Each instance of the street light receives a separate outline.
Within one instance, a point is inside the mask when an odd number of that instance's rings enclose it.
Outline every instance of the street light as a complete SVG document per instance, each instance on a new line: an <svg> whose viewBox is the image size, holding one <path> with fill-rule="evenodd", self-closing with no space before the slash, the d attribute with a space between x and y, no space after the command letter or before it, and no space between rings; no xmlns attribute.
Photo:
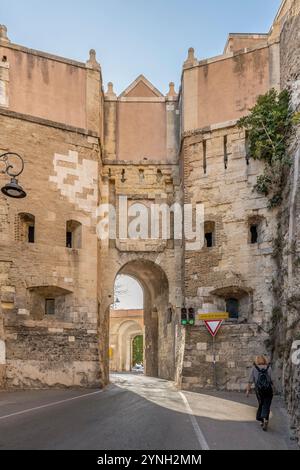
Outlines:
<svg viewBox="0 0 300 470"><path fill-rule="evenodd" d="M0 155L0 162L3 161L5 165L5 169L0 172L6 174L11 177L11 181L1 188L2 193L9 197L14 198L22 198L26 197L26 193L23 189L18 183L17 177L23 172L24 168L24 162L21 156L16 153L8 152ZM12 162L15 157L20 163L20 168L17 172L15 169L15 164Z"/></svg>

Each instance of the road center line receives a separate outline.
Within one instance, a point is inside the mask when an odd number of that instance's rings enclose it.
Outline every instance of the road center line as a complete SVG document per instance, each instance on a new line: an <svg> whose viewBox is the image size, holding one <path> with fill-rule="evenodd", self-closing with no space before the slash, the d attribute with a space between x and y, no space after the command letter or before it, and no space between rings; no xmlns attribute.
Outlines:
<svg viewBox="0 0 300 470"><path fill-rule="evenodd" d="M57 405L67 402L75 400L89 396L91 396L102 393L103 391L104 390L100 390L98 391L89 393L81 395L66 399L51 403L49 403L35 407L16 412L7 415L1 416L0 415L0 420L2 420L11 417L28 413L32 411L33 411L45 408Z"/></svg>
<svg viewBox="0 0 300 470"><path fill-rule="evenodd" d="M184 403L186 408L192 424L198 441L200 445L202 450L210 450L209 446L199 425L195 417L188 401L185 395L181 392L179 392L180 395Z"/></svg>

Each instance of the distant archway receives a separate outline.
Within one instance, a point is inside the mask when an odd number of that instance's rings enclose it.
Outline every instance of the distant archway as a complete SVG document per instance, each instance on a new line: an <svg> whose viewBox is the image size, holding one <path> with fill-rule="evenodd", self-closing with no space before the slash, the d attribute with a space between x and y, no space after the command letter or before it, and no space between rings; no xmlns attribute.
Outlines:
<svg viewBox="0 0 300 470"><path fill-rule="evenodd" d="M118 372L125 371L131 371L132 367L132 342L134 338L138 335L143 335L143 329L141 325L137 321L133 320L126 320L112 326L110 334L110 370Z"/></svg>

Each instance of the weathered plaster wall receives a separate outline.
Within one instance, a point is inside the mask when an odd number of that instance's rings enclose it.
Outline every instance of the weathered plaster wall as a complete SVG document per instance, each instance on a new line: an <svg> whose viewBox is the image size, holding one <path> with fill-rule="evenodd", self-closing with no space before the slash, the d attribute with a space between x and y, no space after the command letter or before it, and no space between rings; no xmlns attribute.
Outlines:
<svg viewBox="0 0 300 470"><path fill-rule="evenodd" d="M101 86L100 68L96 61L92 51L89 61L85 64L44 53L13 44L0 38L0 95L4 99L0 99L0 106L6 106L12 111L61 123L83 129L87 129L100 133L100 114L99 97ZM5 77L2 67L6 66Z"/></svg>
<svg viewBox="0 0 300 470"><path fill-rule="evenodd" d="M120 102L118 105L118 119L117 123L118 135L117 159L121 160L142 161L145 159L160 161L164 161L166 157L166 114L165 103L150 103Z"/></svg>
<svg viewBox="0 0 300 470"><path fill-rule="evenodd" d="M230 33L224 50L224 54L232 52L237 52L243 49L248 49L255 48L267 45L268 39L268 34L252 34L234 33Z"/></svg>
<svg viewBox="0 0 300 470"><path fill-rule="evenodd" d="M184 63L183 82L183 131L185 132L219 123L230 121L242 117L255 103L258 96L266 92L270 88L269 56L271 48L267 47L261 47L252 51L236 53L198 62L194 57L189 59Z"/></svg>
<svg viewBox="0 0 300 470"><path fill-rule="evenodd" d="M140 75L118 98L113 91L111 83L105 97L105 106L104 158L114 160L138 163L155 162L165 163L176 162L179 137L179 114L177 98L172 82L168 94L165 98L149 81Z"/></svg>
<svg viewBox="0 0 300 470"><path fill-rule="evenodd" d="M9 108L14 111L68 124L82 128L86 128L86 71L84 66L81 67L49 59L40 55L13 48L8 45L0 47L0 56L6 55L10 66L9 71Z"/></svg>

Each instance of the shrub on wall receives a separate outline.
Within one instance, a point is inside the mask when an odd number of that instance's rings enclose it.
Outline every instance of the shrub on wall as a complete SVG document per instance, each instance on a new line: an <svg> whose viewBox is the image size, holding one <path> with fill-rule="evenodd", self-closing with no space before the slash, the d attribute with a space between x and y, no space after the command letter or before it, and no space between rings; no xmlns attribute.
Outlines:
<svg viewBox="0 0 300 470"><path fill-rule="evenodd" d="M263 174L258 176L254 189L268 198L270 208L280 205L282 201L282 193L285 183L287 171L291 164L291 162L288 152L289 139L294 131L294 124L300 123L300 113L295 113L290 106L290 93L286 90L278 92L274 89L272 89L264 95L259 96L256 105L250 110L250 114L242 118L238 122L238 127L245 129L247 133L249 156L257 160L265 161L265 166Z"/></svg>

